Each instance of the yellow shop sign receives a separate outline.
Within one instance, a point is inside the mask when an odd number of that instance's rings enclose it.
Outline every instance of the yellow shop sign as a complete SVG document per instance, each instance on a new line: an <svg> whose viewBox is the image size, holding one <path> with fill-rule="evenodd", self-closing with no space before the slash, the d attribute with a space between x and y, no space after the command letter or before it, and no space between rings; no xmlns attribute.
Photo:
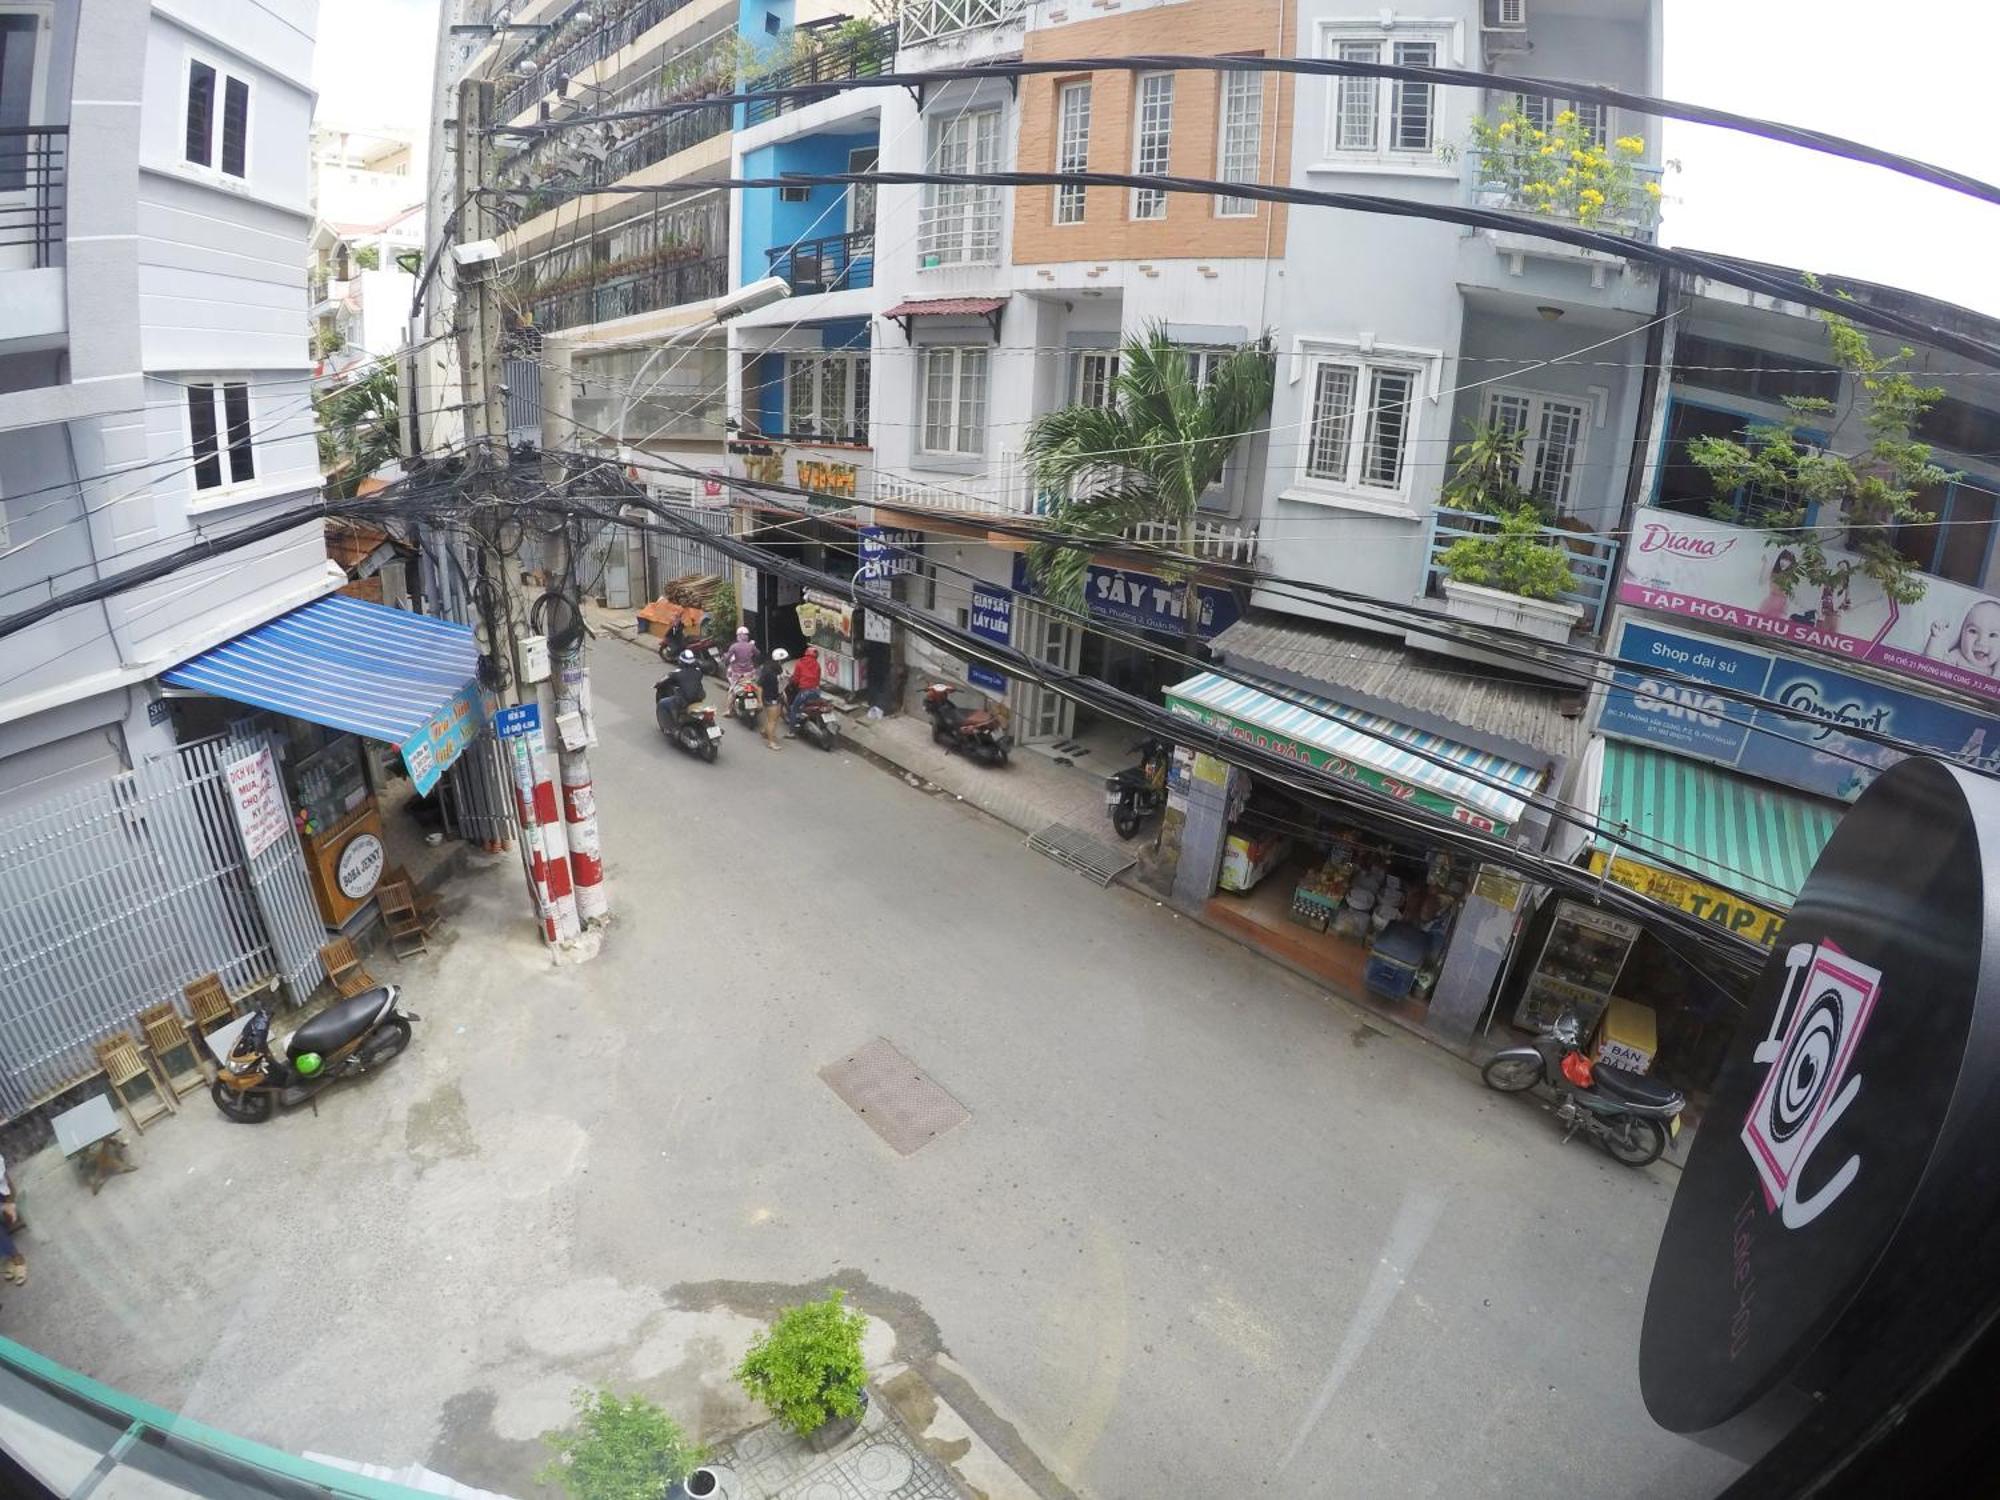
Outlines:
<svg viewBox="0 0 2000 1500"><path fill-rule="evenodd" d="M1759 906L1719 887L1623 857L1611 857L1603 850L1592 850L1588 867L1593 876L1604 874L1607 858L1611 860L1609 879L1647 897L1689 913L1769 948L1774 946L1785 914Z"/></svg>

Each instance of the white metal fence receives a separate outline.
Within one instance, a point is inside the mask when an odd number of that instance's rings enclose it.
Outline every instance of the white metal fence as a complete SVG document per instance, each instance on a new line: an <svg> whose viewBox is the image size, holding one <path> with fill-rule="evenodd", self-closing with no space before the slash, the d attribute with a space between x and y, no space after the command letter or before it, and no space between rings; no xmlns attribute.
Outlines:
<svg viewBox="0 0 2000 1500"><path fill-rule="evenodd" d="M92 1043L130 1024L141 1008L177 997L183 985L212 971L233 991L279 976L300 999L323 979L316 952L325 936L313 907L295 834L289 830L253 864L246 862L222 767L263 743L247 729L192 745L96 784L71 790L0 819L0 1117L11 1117L96 1069Z"/></svg>

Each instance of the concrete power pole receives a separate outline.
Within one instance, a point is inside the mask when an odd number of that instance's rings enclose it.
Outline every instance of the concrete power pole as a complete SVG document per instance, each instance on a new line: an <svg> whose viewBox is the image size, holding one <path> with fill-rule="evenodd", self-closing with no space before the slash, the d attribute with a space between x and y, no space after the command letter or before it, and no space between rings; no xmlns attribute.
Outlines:
<svg viewBox="0 0 2000 1500"><path fill-rule="evenodd" d="M563 819L557 805L549 745L555 719L546 642L528 634L519 558L500 555L497 546L481 549L481 566L502 614L491 649L506 659L507 673L501 696L508 708L536 704L539 723L502 740L511 762L528 879L546 942L561 948L574 942L580 930ZM475 475L504 471L508 456L505 396L498 370L502 355L502 327L495 277L499 258L481 190L493 185L488 127L493 91L491 83L468 79L459 86L457 143L462 206L453 254L461 290L458 306L466 420L467 463Z"/></svg>

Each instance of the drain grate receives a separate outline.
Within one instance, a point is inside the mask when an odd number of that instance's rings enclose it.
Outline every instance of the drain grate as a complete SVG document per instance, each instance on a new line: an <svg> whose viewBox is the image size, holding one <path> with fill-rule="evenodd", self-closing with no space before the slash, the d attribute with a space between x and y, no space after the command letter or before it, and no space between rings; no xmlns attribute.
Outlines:
<svg viewBox="0 0 2000 1500"><path fill-rule="evenodd" d="M820 1076L843 1102L849 1105L897 1153L907 1156L971 1117L969 1111L888 1041L879 1037L844 1058L821 1069Z"/></svg>
<svg viewBox="0 0 2000 1500"><path fill-rule="evenodd" d="M1029 836L1027 846L1107 887L1124 871L1134 866L1138 861L1119 849L1107 845L1067 825L1053 824Z"/></svg>

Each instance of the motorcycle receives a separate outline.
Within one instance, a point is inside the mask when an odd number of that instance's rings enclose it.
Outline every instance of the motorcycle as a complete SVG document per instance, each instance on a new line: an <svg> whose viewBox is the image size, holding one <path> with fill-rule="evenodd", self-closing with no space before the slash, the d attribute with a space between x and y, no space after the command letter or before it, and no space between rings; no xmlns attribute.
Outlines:
<svg viewBox="0 0 2000 1500"><path fill-rule="evenodd" d="M689 639L683 624L676 622L661 640L658 650L661 660L670 664L678 663L681 650L692 650L703 675L718 680L727 678L721 645L711 637L704 635Z"/></svg>
<svg viewBox="0 0 2000 1500"><path fill-rule="evenodd" d="M1593 1063L1581 1050L1581 1026L1573 1012L1564 1011L1536 1042L1503 1049L1484 1065L1481 1078L1490 1087L1503 1092L1524 1092L1546 1081L1558 1094L1557 1120L1565 1125L1565 1141L1581 1129L1617 1160L1633 1167L1647 1166L1663 1154L1671 1138L1678 1136L1685 1097L1680 1091L1651 1078L1604 1063Z"/></svg>
<svg viewBox="0 0 2000 1500"><path fill-rule="evenodd" d="M937 743L993 765L1005 764L1013 742L997 715L985 709L968 710L956 703L947 684L938 683L927 687L924 698L925 710L932 720L932 738Z"/></svg>
<svg viewBox="0 0 2000 1500"><path fill-rule="evenodd" d="M376 987L332 1005L296 1029L286 1041L282 1059L270 1047L271 1013L259 1007L244 1025L211 1087L212 1100L227 1119L241 1123L260 1123L270 1119L277 1108L303 1103L334 1083L384 1065L406 1048L412 1038L412 1023L421 1017L396 1008L401 989L393 985Z"/></svg>
<svg viewBox="0 0 2000 1500"><path fill-rule="evenodd" d="M745 675L740 677L731 685L729 699L729 713L747 727L754 731L758 726L763 700L754 676Z"/></svg>
<svg viewBox="0 0 2000 1500"><path fill-rule="evenodd" d="M831 751L837 742L839 725L837 718L830 715L824 702L818 699L810 700L800 709L795 731L798 737L815 745L824 751Z"/></svg>
<svg viewBox="0 0 2000 1500"><path fill-rule="evenodd" d="M723 732L713 706L703 701L684 705L677 718L671 710L672 698L662 696L656 700L656 718L662 734L684 751L712 763L716 761Z"/></svg>
<svg viewBox="0 0 2000 1500"><path fill-rule="evenodd" d="M1165 805L1167 768L1171 749L1161 740L1150 738L1133 745L1141 754L1140 762L1117 772L1105 780L1107 812L1119 837L1127 840L1136 834L1144 820L1159 812Z"/></svg>

